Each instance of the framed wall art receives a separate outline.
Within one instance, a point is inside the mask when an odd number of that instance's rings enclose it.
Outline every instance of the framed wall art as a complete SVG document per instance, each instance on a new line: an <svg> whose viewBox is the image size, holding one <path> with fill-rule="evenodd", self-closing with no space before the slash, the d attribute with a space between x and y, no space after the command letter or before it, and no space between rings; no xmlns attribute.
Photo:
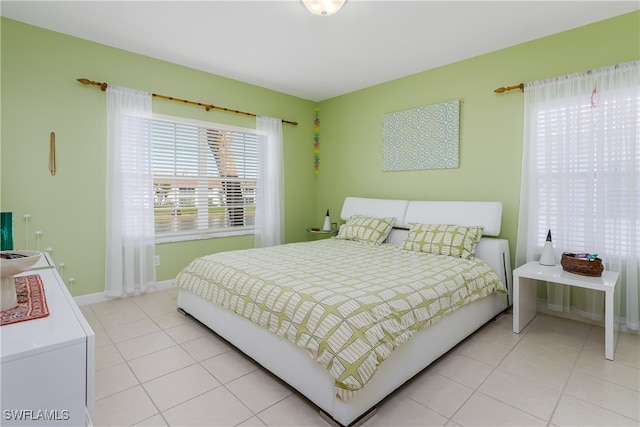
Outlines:
<svg viewBox="0 0 640 427"><path fill-rule="evenodd" d="M459 168L459 160L460 100L453 100L403 111L385 114L383 120L383 171L398 171Z"/></svg>

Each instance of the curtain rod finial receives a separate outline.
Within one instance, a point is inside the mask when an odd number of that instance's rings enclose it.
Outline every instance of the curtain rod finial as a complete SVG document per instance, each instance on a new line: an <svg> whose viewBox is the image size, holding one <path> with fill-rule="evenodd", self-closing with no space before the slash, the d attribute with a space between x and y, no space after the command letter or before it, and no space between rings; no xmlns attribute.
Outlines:
<svg viewBox="0 0 640 427"><path fill-rule="evenodd" d="M494 90L494 93L504 93L504 92L516 89L519 89L524 92L524 83L520 83L519 85L505 87L501 87Z"/></svg>
<svg viewBox="0 0 640 427"><path fill-rule="evenodd" d="M78 78L77 81L84 84L91 85L100 86L101 90L104 91L107 89L108 85L107 83L103 83L97 82L84 78Z"/></svg>

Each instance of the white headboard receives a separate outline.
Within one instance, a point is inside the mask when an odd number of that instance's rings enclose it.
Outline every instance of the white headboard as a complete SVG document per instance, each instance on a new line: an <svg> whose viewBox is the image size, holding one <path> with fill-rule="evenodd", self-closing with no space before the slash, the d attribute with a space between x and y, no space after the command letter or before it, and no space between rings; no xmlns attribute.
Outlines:
<svg viewBox="0 0 640 427"><path fill-rule="evenodd" d="M409 202L408 200L382 199L352 197L346 197L341 213L341 219L345 221L353 215L365 215L380 218L395 217L396 221L393 227L402 228L409 228L408 224L403 221L406 214Z"/></svg>
<svg viewBox="0 0 640 427"><path fill-rule="evenodd" d="M500 234L501 224L502 204L498 202L456 201L410 201L405 217L405 223L446 224L452 224L466 226L484 226L483 235L488 236L497 236Z"/></svg>
<svg viewBox="0 0 640 427"><path fill-rule="evenodd" d="M442 224L452 224L468 226L484 226L483 237L480 241L476 250L476 256L489 264L496 272L508 289L511 296L512 288L509 243L504 239L488 238L484 236L498 236L501 228L502 203L498 202L464 201L417 201L346 197L341 213L341 219L346 220L353 215L359 214L375 217L395 217L396 221L394 225L396 229L391 232L386 243L397 245L402 243L408 232L409 223Z"/></svg>
<svg viewBox="0 0 640 427"><path fill-rule="evenodd" d="M417 201L347 197L342 208L341 217L344 221L356 214L378 217L396 217L395 228L409 228L409 223L442 224L452 224L468 226L484 226L483 236L496 236L500 234L501 224L502 204L498 202L468 201Z"/></svg>

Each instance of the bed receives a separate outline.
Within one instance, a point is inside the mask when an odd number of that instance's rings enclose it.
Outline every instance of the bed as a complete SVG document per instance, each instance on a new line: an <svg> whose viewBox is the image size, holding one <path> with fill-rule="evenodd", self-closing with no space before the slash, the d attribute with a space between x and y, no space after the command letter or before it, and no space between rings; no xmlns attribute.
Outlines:
<svg viewBox="0 0 640 427"><path fill-rule="evenodd" d="M178 309L197 319L310 400L328 421L343 426L361 423L371 415L380 401L479 328L509 307L511 291L511 273L508 241L499 238L502 209L500 202L470 202L417 201L347 197L341 210L342 225L338 236L323 240L216 254L196 259L178 275ZM424 241L415 238L423 231L432 231L433 227L454 226L472 236L475 229L481 229L473 246L459 246L460 252L442 253L451 247L446 244L434 249L425 249ZM323 326L319 321L335 318L334 314L351 327L336 323ZM418 288L420 281L430 282L430 290ZM373 314L364 313L363 305L371 305ZM370 325L372 316L379 321L374 327ZM358 330L360 320L368 326ZM375 227L362 228L363 221ZM348 307L352 312L345 314L342 307ZM354 301L367 302L354 307ZM366 240L383 238L383 242ZM429 297L419 302L418 296ZM376 227L385 229L378 234Z"/></svg>

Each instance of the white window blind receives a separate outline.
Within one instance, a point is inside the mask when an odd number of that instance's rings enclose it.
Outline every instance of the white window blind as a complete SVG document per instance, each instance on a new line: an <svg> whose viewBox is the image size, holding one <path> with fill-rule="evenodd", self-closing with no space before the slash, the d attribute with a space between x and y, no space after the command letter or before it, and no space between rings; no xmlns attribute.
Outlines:
<svg viewBox="0 0 640 427"><path fill-rule="evenodd" d="M258 170L258 137L253 129L231 128L216 124L155 115L152 124L153 156L155 232L157 237L181 239L207 237L222 233L245 233L253 230L255 221L255 205Z"/></svg>
<svg viewBox="0 0 640 427"><path fill-rule="evenodd" d="M554 103L538 106L534 129L535 153L533 170L537 183L536 201L535 201L537 224L534 240L542 246L549 228L557 234L557 241L561 241L568 247L580 251L597 250L601 253L629 258L632 241L640 241L640 218L629 213L637 212L640 198L640 186L638 180L640 165L640 150L637 146L637 131L640 126L640 117L637 113L637 107L640 102L638 91L625 90L607 94L607 98L598 100L587 96L577 97L572 101L564 100L564 106Z"/></svg>

